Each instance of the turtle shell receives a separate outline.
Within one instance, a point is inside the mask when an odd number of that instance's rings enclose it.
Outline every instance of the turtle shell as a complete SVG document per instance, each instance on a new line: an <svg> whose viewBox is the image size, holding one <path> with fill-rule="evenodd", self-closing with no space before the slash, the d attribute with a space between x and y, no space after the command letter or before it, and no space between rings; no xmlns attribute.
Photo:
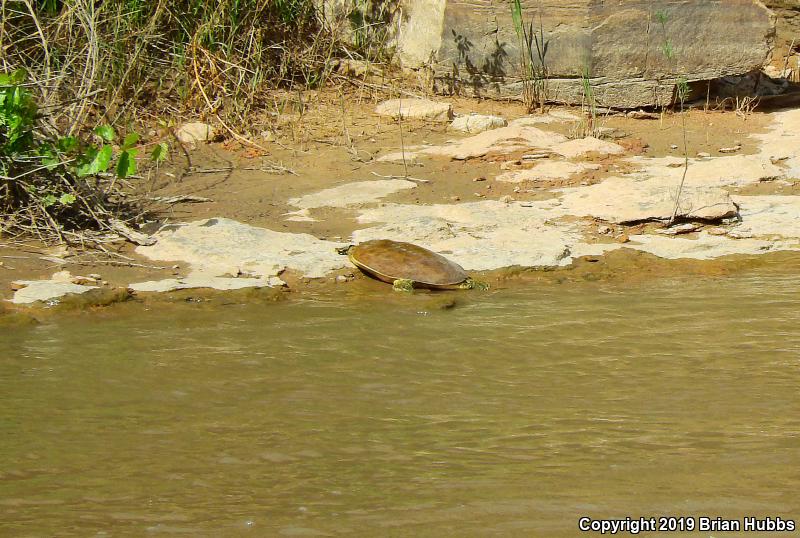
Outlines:
<svg viewBox="0 0 800 538"><path fill-rule="evenodd" d="M448 288L462 283L469 277L461 266L434 252L414 244L389 240L371 240L352 247L348 252L349 259L361 270L385 282L392 282L399 279L412 280L416 285L433 288Z"/></svg>

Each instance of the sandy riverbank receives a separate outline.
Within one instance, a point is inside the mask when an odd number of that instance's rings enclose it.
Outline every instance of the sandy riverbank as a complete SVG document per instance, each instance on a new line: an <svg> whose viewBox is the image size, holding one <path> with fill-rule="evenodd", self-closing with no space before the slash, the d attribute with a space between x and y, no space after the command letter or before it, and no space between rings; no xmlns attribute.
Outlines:
<svg viewBox="0 0 800 538"><path fill-rule="evenodd" d="M131 288L139 294L178 287L261 287L297 291L326 286L352 286L364 279L334 248L340 245L380 237L411 241L435 250L498 284L523 268L577 275L586 259L614 258L613 271L622 274L640 272L642 263L684 271L698 263L714 271L761 263L745 261L750 256L792 251L800 246L800 225L795 224L800 205L800 110L749 114L695 110L686 115L689 167L678 210L683 226L672 236L662 223L670 215L683 171L682 117L670 114L648 120L613 114L597 118L601 140L586 136L586 120L578 110L552 109L546 116L526 116L519 104L461 99L437 99L451 105L456 116L474 113L503 117L508 125L477 134L452 131L449 121L408 118L400 122L375 113L375 102L350 100L345 107L332 96L302 117L282 117L282 128L257 141L270 150L267 156L295 172L276 176L260 170L261 155L237 144L210 142L190 154L197 172L174 182L184 164L177 155L158 180L153 195L193 194L211 201L165 207L154 222L142 229L158 240L153 246L114 245L122 257L104 258L61 247L49 248L33 243L1 246L0 291L4 299L14 299L12 282L49 280L55 272L68 271L71 276L100 276L93 284L102 289ZM381 159L402 152L407 162Z"/></svg>

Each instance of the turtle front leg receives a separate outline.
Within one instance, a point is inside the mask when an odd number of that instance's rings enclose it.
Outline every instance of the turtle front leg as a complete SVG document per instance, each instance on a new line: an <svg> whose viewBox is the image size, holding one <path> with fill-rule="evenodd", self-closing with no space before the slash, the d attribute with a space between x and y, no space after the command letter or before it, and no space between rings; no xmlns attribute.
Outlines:
<svg viewBox="0 0 800 538"><path fill-rule="evenodd" d="M393 282L393 289L396 291L409 292L413 292L414 289L412 280L404 279L398 279Z"/></svg>
<svg viewBox="0 0 800 538"><path fill-rule="evenodd" d="M474 289L484 291L489 289L489 285L485 282L474 280L471 278L467 278L463 283L459 285L459 288L464 289Z"/></svg>

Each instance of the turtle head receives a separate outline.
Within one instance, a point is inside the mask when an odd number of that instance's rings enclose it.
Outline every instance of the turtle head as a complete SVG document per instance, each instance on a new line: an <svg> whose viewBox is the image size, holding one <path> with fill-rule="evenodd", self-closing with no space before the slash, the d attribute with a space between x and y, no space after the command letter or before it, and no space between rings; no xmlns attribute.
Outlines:
<svg viewBox="0 0 800 538"><path fill-rule="evenodd" d="M354 247L355 246L351 244L344 247L340 247L336 248L336 252L340 255L346 255L348 254L350 249Z"/></svg>

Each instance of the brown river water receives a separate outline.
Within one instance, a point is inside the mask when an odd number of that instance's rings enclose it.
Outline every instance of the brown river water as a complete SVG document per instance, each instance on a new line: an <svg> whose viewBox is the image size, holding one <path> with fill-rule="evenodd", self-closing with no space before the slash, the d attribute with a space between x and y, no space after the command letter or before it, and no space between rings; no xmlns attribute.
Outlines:
<svg viewBox="0 0 800 538"><path fill-rule="evenodd" d="M400 297L386 286L386 301L313 295L276 304L183 305L158 308L118 307L112 313L60 316L37 326L0 332L0 536L581 536L579 517L597 518L706 516L736 519L753 516L800 520L800 275L764 271L725 277L666 278L637 283L575 283L467 293L463 305L451 310L425 309L425 299ZM686 532L672 536L742 536L748 533Z"/></svg>

